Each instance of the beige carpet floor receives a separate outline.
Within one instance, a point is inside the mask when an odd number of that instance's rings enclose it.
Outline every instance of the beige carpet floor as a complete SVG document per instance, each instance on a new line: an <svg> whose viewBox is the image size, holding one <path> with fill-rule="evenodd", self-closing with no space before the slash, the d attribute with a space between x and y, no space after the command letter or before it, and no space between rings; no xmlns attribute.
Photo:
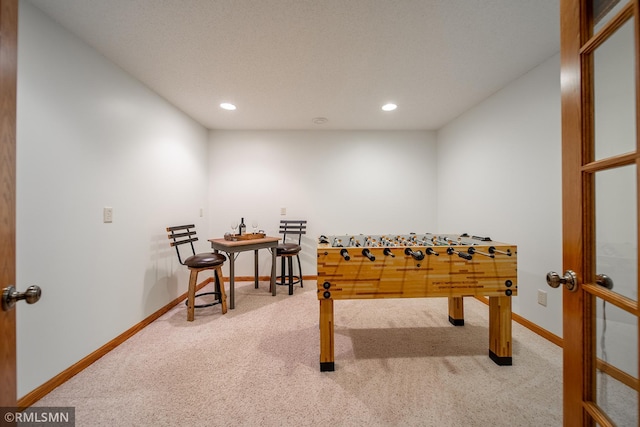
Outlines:
<svg viewBox="0 0 640 427"><path fill-rule="evenodd" d="M488 306L472 298L465 298L465 326L455 327L448 322L446 298L335 301L335 372L319 372L318 304L314 282L308 282L289 297L286 287L278 287L278 296L272 297L265 282L256 290L252 283L237 283L235 309L222 316L219 305L196 310L195 322L186 322L186 307L181 304L39 401L35 406L75 406L77 426L516 426L562 426L562 349L514 322L513 327L513 366L497 366L488 356Z"/></svg>

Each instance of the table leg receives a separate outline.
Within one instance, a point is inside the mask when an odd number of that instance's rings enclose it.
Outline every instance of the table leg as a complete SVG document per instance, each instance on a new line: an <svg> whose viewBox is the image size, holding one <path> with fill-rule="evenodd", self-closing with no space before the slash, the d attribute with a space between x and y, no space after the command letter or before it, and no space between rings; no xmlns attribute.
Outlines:
<svg viewBox="0 0 640 427"><path fill-rule="evenodd" d="M258 289L259 287L259 283L258 262L258 249L254 250L254 263L255 283L255 288Z"/></svg>
<svg viewBox="0 0 640 427"><path fill-rule="evenodd" d="M449 305L449 322L455 326L464 326L464 314L463 297L448 297Z"/></svg>
<svg viewBox="0 0 640 427"><path fill-rule="evenodd" d="M274 248L271 248L272 258L272 264L271 273L270 286L272 291L272 295L276 297L276 247L272 247Z"/></svg>
<svg viewBox="0 0 640 427"><path fill-rule="evenodd" d="M502 366L507 365L512 365L512 324L511 297L507 296L489 297L489 335L490 339L489 348L489 356L495 363Z"/></svg>
<svg viewBox="0 0 640 427"><path fill-rule="evenodd" d="M322 372L335 370L334 357L334 324L333 299L319 299L320 319L319 318L320 327L320 371Z"/></svg>
<svg viewBox="0 0 640 427"><path fill-rule="evenodd" d="M234 310L235 306L235 254L230 252L228 257L230 261L230 274L229 281L230 285L229 308Z"/></svg>

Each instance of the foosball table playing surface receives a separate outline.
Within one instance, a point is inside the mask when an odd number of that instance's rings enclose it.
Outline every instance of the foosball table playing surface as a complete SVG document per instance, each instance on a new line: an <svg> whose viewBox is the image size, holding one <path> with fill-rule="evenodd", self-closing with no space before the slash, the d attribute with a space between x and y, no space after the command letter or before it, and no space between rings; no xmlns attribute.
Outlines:
<svg viewBox="0 0 640 427"><path fill-rule="evenodd" d="M431 233L419 234L411 233L406 235L323 235L319 237L317 249L317 290L320 314L320 371L334 371L334 300L357 299L444 297L448 297L449 321L456 326L464 325L463 296L487 296L489 300L489 357L498 365L512 365L511 297L517 295L517 249L515 245L493 241L488 237Z"/></svg>

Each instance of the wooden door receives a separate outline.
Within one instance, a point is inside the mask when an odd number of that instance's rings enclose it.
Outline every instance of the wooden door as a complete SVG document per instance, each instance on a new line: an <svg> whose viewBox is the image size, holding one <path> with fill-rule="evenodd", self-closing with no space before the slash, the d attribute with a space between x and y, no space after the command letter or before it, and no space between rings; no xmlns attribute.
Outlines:
<svg viewBox="0 0 640 427"><path fill-rule="evenodd" d="M16 154L16 80L17 58L17 17L18 7L17 0L0 0L0 289L16 284L15 265L15 248ZM17 399L15 310L5 311L0 310L0 407L15 407Z"/></svg>
<svg viewBox="0 0 640 427"><path fill-rule="evenodd" d="M638 425L640 411L638 401L639 340L638 315L638 217L640 178L640 158L638 154L639 81L638 18L639 0L561 0L561 58L563 189L563 275L569 280L568 270L575 272L575 286L573 290L563 287L563 391L564 425Z"/></svg>

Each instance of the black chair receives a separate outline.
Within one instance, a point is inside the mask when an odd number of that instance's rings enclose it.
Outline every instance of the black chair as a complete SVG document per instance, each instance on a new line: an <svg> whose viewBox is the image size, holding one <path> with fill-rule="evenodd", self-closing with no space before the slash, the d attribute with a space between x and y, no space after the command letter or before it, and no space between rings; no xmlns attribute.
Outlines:
<svg viewBox="0 0 640 427"><path fill-rule="evenodd" d="M276 278L276 284L289 286L289 295L293 295L293 285L299 283L302 288L303 284L301 265L299 254L301 250L301 239L302 235L306 234L306 220L280 220L280 226L279 233L283 235L282 242L276 247L276 255L281 257L281 275ZM293 259L294 255L297 259L298 267L298 275L293 275Z"/></svg>
<svg viewBox="0 0 640 427"><path fill-rule="evenodd" d="M224 280L222 272L222 266L226 259L224 255L217 253L200 253L196 254L193 242L198 241L196 236L195 225L187 225L175 226L166 228L168 233L168 238L171 239L170 245L176 248L176 250L180 264L187 266L190 271L190 276L186 304L188 308L187 313L187 321L193 321L195 308L207 307L218 304L220 304L224 315L227 311L226 298L224 286ZM199 288L214 280L215 276L215 292L205 292L195 295L196 288ZM216 297L214 302L206 304L195 305L195 298L205 295L215 295ZM214 270L214 277L210 277L197 284L197 279L198 273L205 270ZM183 262L179 246L189 244L191 250L189 255Z"/></svg>

